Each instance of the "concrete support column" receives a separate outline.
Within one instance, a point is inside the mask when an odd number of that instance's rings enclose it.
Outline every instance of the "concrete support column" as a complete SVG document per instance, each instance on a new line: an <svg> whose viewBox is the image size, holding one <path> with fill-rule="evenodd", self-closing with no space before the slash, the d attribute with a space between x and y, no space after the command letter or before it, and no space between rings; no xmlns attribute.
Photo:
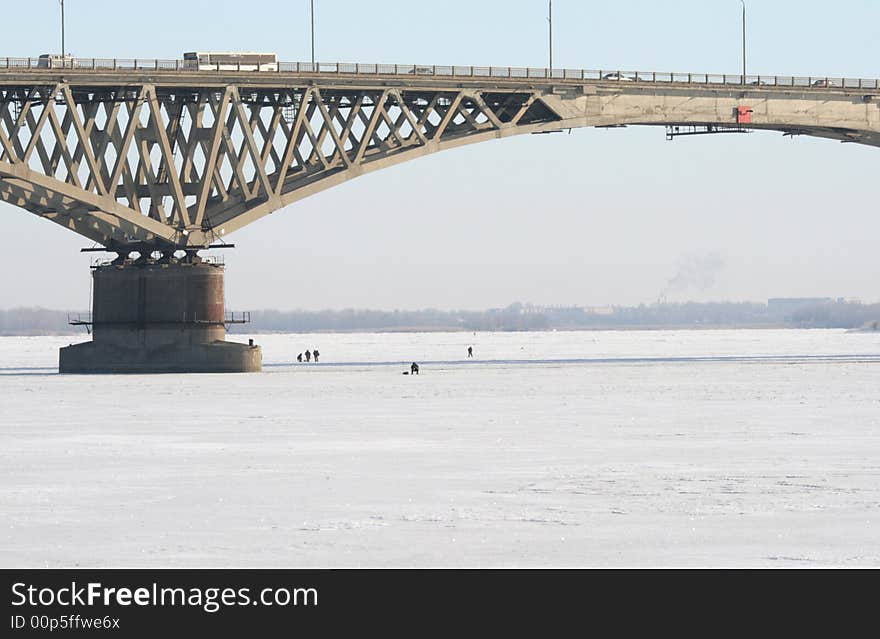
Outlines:
<svg viewBox="0 0 880 639"><path fill-rule="evenodd" d="M261 370L261 347L225 342L224 271L221 265L203 263L133 264L99 266L93 273L93 341L60 349L60 373L186 373L255 372Z"/></svg>

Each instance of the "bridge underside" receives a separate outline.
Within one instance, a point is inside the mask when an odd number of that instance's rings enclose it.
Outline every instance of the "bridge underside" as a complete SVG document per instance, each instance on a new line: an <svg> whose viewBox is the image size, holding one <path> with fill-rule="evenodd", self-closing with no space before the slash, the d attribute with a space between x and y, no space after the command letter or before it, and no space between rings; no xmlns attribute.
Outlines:
<svg viewBox="0 0 880 639"><path fill-rule="evenodd" d="M66 227L122 255L207 247L259 218L313 194L363 174L449 148L507 136L582 127L634 125L745 127L880 146L880 91L811 92L807 89L664 87L616 82L574 82L536 86L531 82L483 83L395 82L378 79L359 85L334 77L319 81L265 83L238 82L213 86L146 83L113 85L95 80L0 84L0 199ZM748 107L750 123L738 122L737 107Z"/></svg>
<svg viewBox="0 0 880 639"><path fill-rule="evenodd" d="M151 84L134 89L100 90L57 84L49 87L9 88L0 93L0 199L51 220L114 250L203 248L260 217L311 194L371 170L507 129L534 128L560 119L534 92L403 91L398 89L362 90L308 87L243 92L237 85L214 89L164 89Z"/></svg>

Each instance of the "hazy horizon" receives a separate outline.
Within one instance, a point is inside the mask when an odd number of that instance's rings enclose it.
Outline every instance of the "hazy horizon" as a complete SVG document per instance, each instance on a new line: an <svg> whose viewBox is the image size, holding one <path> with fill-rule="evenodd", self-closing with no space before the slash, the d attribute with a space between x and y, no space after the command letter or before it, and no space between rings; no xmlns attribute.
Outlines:
<svg viewBox="0 0 880 639"><path fill-rule="evenodd" d="M880 300L866 300L833 295L799 296L775 295L762 300L754 299L721 299L664 301L655 299L631 304L539 304L526 300L514 300L497 306L451 307L430 304L418 307L378 307L356 306L326 307L290 307L266 306L243 308L227 303L227 311L249 311L291 313L299 312L310 313L353 311L390 313L399 311L401 312L438 311L446 313L459 312L481 312L506 309L517 304L538 309L560 309L579 308L589 311L616 308L632 308L668 305L730 305L747 304L766 305L769 299L797 299L804 298L827 299L871 306L880 304ZM0 311L5 312L24 309L43 310L50 312L86 312L90 310L87 301L79 307L51 307L39 304L8 306L0 305Z"/></svg>
<svg viewBox="0 0 880 639"><path fill-rule="evenodd" d="M668 301L763 300L774 297L846 297L872 302L879 298L875 254L880 228L874 184L879 149L774 133L708 136L666 142L662 126L619 130L584 129L565 134L515 137L443 152L353 180L280 211L228 237L238 248L226 252L226 289L230 309L500 309L516 300L541 305L596 307L647 304L665 297ZM518 3L516 12L500 0L477 3L450 0L442 11L417 9L389 0L366 3L317 0L317 51L319 60L544 66L547 58L546 1ZM741 4L734 0L673 0L662 4L635 0L604 4L558 0L555 4L555 64L559 67L738 73L741 68ZM129 19L97 3L67 2L67 45L76 56L178 58L184 50L275 50L282 60L308 60L308 0L287 3L253 0L244 14L235 0L183 3L158 0L137 16L138 29L120 28ZM748 2L749 73L877 77L874 53L880 34L880 4L851 0L830 5L784 0L772 3ZM88 308L91 255L77 252L91 243L27 212L0 203L6 242L0 256L0 307ZM58 48L58 2L43 0L6 7L3 55L35 55ZM388 16L403 16L415 18L385 38Z"/></svg>

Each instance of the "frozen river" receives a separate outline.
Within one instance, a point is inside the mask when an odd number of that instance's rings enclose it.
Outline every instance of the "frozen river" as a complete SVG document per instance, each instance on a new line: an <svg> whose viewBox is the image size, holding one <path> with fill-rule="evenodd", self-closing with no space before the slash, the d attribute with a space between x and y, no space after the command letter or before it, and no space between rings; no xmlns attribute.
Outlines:
<svg viewBox="0 0 880 639"><path fill-rule="evenodd" d="M73 338L0 338L0 566L252 566L257 567L436 566L880 566L880 335L837 331L701 331L282 335L255 336L265 350L262 375L57 376L57 349ZM295 356L306 348L321 350L321 364L295 364ZM400 374L412 360L422 365L419 377Z"/></svg>

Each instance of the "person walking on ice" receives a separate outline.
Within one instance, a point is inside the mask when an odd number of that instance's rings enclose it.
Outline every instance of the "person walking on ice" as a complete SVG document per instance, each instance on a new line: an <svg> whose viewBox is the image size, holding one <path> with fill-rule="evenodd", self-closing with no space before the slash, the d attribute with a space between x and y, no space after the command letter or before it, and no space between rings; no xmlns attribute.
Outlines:
<svg viewBox="0 0 880 639"><path fill-rule="evenodd" d="M318 363L319 353L320 352L316 349L314 350L313 351L313 356L315 363Z"/></svg>
<svg viewBox="0 0 880 639"><path fill-rule="evenodd" d="M306 361L307 363L311 361L311 352L308 350L305 351L305 355Z"/></svg>
<svg viewBox="0 0 880 639"><path fill-rule="evenodd" d="M468 354L468 358L472 358L473 356L473 347L471 346L469 346L467 350Z"/></svg>
<svg viewBox="0 0 880 639"><path fill-rule="evenodd" d="M419 367L417 363L413 362L411 365L410 370L412 375L418 375L419 373Z"/></svg>

